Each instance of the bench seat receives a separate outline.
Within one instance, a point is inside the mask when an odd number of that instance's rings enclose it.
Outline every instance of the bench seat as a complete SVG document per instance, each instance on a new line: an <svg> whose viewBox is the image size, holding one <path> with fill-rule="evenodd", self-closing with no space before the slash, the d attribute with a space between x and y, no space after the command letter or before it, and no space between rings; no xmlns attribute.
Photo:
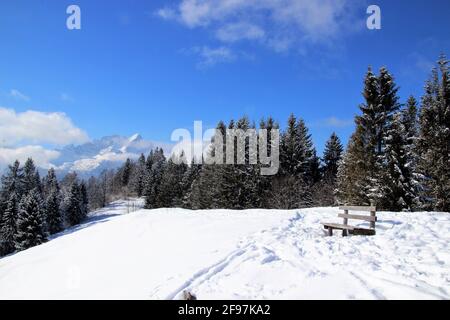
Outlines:
<svg viewBox="0 0 450 320"><path fill-rule="evenodd" d="M348 206L340 207L339 209L344 211L344 213L339 213L338 216L339 218L343 218L343 224L335 223L321 223L327 231L328 229L328 235L332 237L333 229L342 230L342 235L347 236L348 234L357 235L376 235L375 224L377 220L376 213L376 207L373 205L370 206ZM363 220L370 223L370 228L364 228L353 226L348 224L349 219ZM369 216L357 214L349 214L349 211L369 211L370 215Z"/></svg>
<svg viewBox="0 0 450 320"><path fill-rule="evenodd" d="M332 229L347 230L353 230L356 228L353 226L343 224L331 223L321 223L323 224L325 229L332 228Z"/></svg>
<svg viewBox="0 0 450 320"><path fill-rule="evenodd" d="M347 233L353 235L375 235L376 233L375 229L357 227L349 225L333 223L322 223L325 229L327 229L330 236L332 235L332 230L334 229L339 230L343 230L343 235L346 237Z"/></svg>

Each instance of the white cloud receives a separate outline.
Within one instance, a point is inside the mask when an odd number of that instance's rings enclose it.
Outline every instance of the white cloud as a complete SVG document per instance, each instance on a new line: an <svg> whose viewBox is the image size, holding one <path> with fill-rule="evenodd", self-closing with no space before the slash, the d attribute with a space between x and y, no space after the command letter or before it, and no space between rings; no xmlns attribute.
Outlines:
<svg viewBox="0 0 450 320"><path fill-rule="evenodd" d="M227 43L245 39L253 41L258 41L277 51L285 51L296 45L301 48L308 44L327 43L354 29L352 24L359 23L358 19L353 19L353 7L349 7L350 0L216 0L180 0L176 6L161 9L156 13L163 19L176 21L190 28L205 28L212 31L217 39Z"/></svg>
<svg viewBox="0 0 450 320"><path fill-rule="evenodd" d="M30 98L18 90L16 89L11 89L9 93L10 96L18 100L26 101L30 101Z"/></svg>
<svg viewBox="0 0 450 320"><path fill-rule="evenodd" d="M18 160L23 164L27 158L32 157L36 165L42 168L48 168L51 166L50 162L55 159L59 157L59 152L52 150L48 150L40 146L35 146L31 145L27 146L15 148L6 148L0 147L0 170L5 168L16 160Z"/></svg>
<svg viewBox="0 0 450 320"><path fill-rule="evenodd" d="M216 37L220 40L224 42L235 42L241 40L253 40L262 39L265 37L265 33L263 29L256 25L250 23L242 22L237 23L229 24L219 28L216 33Z"/></svg>
<svg viewBox="0 0 450 320"><path fill-rule="evenodd" d="M163 9L159 9L156 13L161 18L169 20L170 19L176 19L177 16L175 11L169 8L161 8Z"/></svg>
<svg viewBox="0 0 450 320"><path fill-rule="evenodd" d="M49 113L34 111L27 111L17 114L15 110L0 107L0 146L5 146L9 147L13 146L35 144L45 144L64 145L72 143L80 143L87 142L89 139L86 133L74 125L71 120L66 114L58 112Z"/></svg>
<svg viewBox="0 0 450 320"><path fill-rule="evenodd" d="M199 56L201 60L198 65L198 67L203 68L210 67L220 63L225 63L233 61L236 59L236 55L230 48L222 46L215 48L211 48L207 46L202 46L204 47L199 47L193 48L193 52Z"/></svg>

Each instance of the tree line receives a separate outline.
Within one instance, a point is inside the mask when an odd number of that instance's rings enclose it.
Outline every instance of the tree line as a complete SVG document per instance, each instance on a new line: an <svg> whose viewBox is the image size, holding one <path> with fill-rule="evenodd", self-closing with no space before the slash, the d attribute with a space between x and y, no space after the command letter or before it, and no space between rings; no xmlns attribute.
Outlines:
<svg viewBox="0 0 450 320"><path fill-rule="evenodd" d="M343 204L355 204L364 205L374 203L381 209L396 211L433 210L450 211L450 172L449 168L450 138L449 75L447 58L442 55L425 86L425 91L419 102L411 95L404 104L400 102L394 77L383 66L376 75L370 67L364 77L363 102L359 107L361 113L355 117L355 129L345 151L339 138L334 132L327 141L322 159L317 156L308 128L303 120L292 115L288 119L286 129L282 132L280 144L280 170L275 176L260 176L258 165L240 164L229 165L179 164L172 156L167 160L161 148L153 151L146 157L142 154L138 161L128 161L116 173L115 181L120 190L146 198L146 208L171 207L176 206L194 209L225 208L234 209L257 208L276 208L285 209L314 206L323 206ZM257 127L246 116L236 121L219 122L216 128L226 137L226 129L253 129ZM259 129L276 129L280 126L272 117L259 122ZM268 136L269 153L271 144Z"/></svg>
<svg viewBox="0 0 450 320"><path fill-rule="evenodd" d="M27 249L45 242L52 235L81 222L86 216L89 209L87 189L83 181L79 181L75 173L68 174L63 180L58 181L54 169L50 169L42 180L33 161L30 157L22 167L18 160L9 166L6 173L1 177L0 196L0 256Z"/></svg>
<svg viewBox="0 0 450 320"><path fill-rule="evenodd" d="M449 75L447 58L442 55L425 86L425 91L419 102L411 95L404 104L400 102L394 77L383 66L376 75L370 67L365 75L363 93L364 102L359 106L360 114L355 117L355 129L345 150L338 136L333 132L325 145L323 156L319 158L304 120L292 114L287 121L286 129L282 131L280 142L280 168L277 174L272 176L260 176L260 164L250 165L246 154L246 164L220 165L196 164L177 164L182 154L166 157L162 149L152 150L148 156L142 155L135 161L129 159L117 170L106 171L99 177L90 179L87 184L91 203L97 207L103 206L108 200L129 195L145 196L145 208L180 207L192 209L226 208L230 209L267 208L285 209L345 204L366 205L374 202L380 210L407 211L427 210L450 211L450 172L449 168L450 138ZM226 129L255 129L256 125L245 116L236 121L232 120L227 124L220 120L216 128L226 137ZM272 117L260 121L258 128L270 130L281 128ZM270 155L271 140L268 136L268 151ZM226 146L224 141L224 156Z"/></svg>

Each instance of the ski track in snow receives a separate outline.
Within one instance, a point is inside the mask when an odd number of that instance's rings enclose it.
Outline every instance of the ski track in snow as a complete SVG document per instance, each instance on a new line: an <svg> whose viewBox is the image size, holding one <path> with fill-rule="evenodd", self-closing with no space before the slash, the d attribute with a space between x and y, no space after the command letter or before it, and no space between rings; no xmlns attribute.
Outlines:
<svg viewBox="0 0 450 320"><path fill-rule="evenodd" d="M359 297L372 299L388 299L390 294L384 295L383 291L413 291L412 296L407 295L403 298L412 298L416 295L422 298L439 299L449 299L450 277L447 260L447 270L436 275L427 270L428 264L416 266L414 253L426 250L426 248L412 248L405 243L394 243L390 241L381 240L375 237L358 237L338 238L338 244L335 243L336 237L323 239L316 228L304 228L304 214L296 213L295 217L289 220L286 226L264 230L241 240L239 248L228 255L217 263L196 273L178 289L165 299L180 299L184 290L209 296L220 283L226 282L228 278L232 278L246 263L254 264L257 274L257 266L276 262L307 273L306 277L311 279L325 277L341 266L347 268L349 277L363 289ZM279 294L283 297L286 292L281 291L273 292L262 286L256 295L252 295L250 289L243 295L235 293L233 298L272 298ZM433 286L423 280L431 275L442 279L447 288ZM391 220L379 222L379 230L393 230L394 226L404 224ZM389 263L383 260L386 246L390 246L401 255L390 256L394 260ZM428 265L445 265L444 261L440 260L434 252L430 251L429 256L435 260ZM437 234L427 224L417 222L428 233L437 238ZM444 253L448 245L448 241L440 241ZM361 269L361 257L365 257L365 266L368 270ZM401 232L396 232L402 240L407 236ZM309 296L305 295L301 298L321 298L321 296ZM412 226L405 224L402 229L409 230ZM214 298L231 298L225 295L219 295ZM394 280L400 275L405 278L401 281ZM356 244L351 247L345 246L348 242ZM344 298L355 298L359 296L348 295ZM315 225L320 223L318 219L313 219ZM302 291L302 285L294 286ZM377 287L388 287L387 290ZM250 283L246 285L251 287Z"/></svg>
<svg viewBox="0 0 450 320"><path fill-rule="evenodd" d="M184 290L192 291L199 299L450 299L450 213L378 213L377 235L342 237L338 231L333 237L326 237L320 221L339 222L337 208L317 208L294 210L249 210L241 211L219 210L193 211L178 209L141 210L130 214L125 202L118 201L106 209L99 210L83 225L58 235L46 244L0 259L0 298L115 299L180 299ZM68 265L79 271L80 284L74 287L66 286ZM38 287L45 279L50 279L45 289ZM142 202L134 200L137 208L142 207ZM121 233L125 235L120 239L116 236Z"/></svg>

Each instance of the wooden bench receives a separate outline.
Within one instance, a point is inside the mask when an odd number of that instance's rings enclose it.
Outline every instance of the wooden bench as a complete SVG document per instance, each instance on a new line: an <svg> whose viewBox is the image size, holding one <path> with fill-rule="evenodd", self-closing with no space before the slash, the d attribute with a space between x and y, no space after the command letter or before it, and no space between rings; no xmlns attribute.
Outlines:
<svg viewBox="0 0 450 320"><path fill-rule="evenodd" d="M375 226L375 222L377 221L376 212L376 206L344 206L339 208L340 210L344 210L344 213L337 214L339 218L343 218L343 224L331 223L322 223L325 229L328 230L328 235L332 236L334 229L338 230L342 230L342 235L347 236L348 234L357 235L376 235ZM348 225L348 219L362 220L370 222L370 228L364 228ZM365 215L349 214L349 211L366 211L370 212L370 215Z"/></svg>

